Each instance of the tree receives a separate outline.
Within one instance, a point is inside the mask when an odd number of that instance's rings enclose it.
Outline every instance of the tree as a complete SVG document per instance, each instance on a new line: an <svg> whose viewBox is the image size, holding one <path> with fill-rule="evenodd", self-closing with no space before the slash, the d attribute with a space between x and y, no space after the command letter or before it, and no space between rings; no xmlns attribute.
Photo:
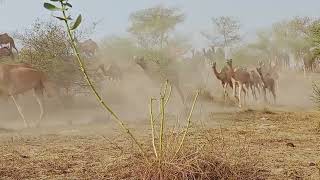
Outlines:
<svg viewBox="0 0 320 180"><path fill-rule="evenodd" d="M47 20L38 20L30 26L32 27L21 32L16 33L16 38L20 40L23 46L19 53L20 59L26 62L31 64L38 69L47 73L50 79L54 81L58 84L66 84L66 82L70 82L75 81L75 79L79 78L79 74L77 68L73 62L74 61L68 61L72 54L72 50L67 39L67 35L63 29L62 25L59 25L57 21L53 19Z"/></svg>
<svg viewBox="0 0 320 180"><path fill-rule="evenodd" d="M320 21L315 21L310 27L309 31L310 35L310 39L312 42L312 46L311 50L314 52L315 56L320 56Z"/></svg>
<svg viewBox="0 0 320 180"><path fill-rule="evenodd" d="M289 21L283 21L276 23L273 25L272 32L273 38L275 42L280 48L284 48L292 52L293 53L297 53L298 56L300 56L307 51L308 47L310 47L310 42L308 36L309 36L308 31L309 27L313 20L307 17L296 17Z"/></svg>
<svg viewBox="0 0 320 180"><path fill-rule="evenodd" d="M140 10L135 12L130 15L130 22L131 24L128 30L138 41L139 45L144 48L163 48L164 43L168 41L169 35L170 32L175 29L176 25L184 21L185 18L184 14L179 11L179 9L173 8L168 8L161 6L156 6L154 7Z"/></svg>
<svg viewBox="0 0 320 180"><path fill-rule="evenodd" d="M241 39L240 32L240 25L239 21L232 17L226 16L222 16L217 18L212 18L212 22L214 27L214 29L213 33L208 33L202 32L202 35L209 40L212 44L220 46L227 47L231 46L235 43L239 42Z"/></svg>

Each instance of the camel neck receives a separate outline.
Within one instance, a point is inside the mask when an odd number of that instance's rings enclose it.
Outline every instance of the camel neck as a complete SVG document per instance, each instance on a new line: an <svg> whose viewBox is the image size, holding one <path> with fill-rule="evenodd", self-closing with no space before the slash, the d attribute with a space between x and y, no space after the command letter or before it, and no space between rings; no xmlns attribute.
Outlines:
<svg viewBox="0 0 320 180"><path fill-rule="evenodd" d="M260 76L263 83L266 84L264 77L262 73L263 72L258 72Z"/></svg>
<svg viewBox="0 0 320 180"><path fill-rule="evenodd" d="M215 75L219 80L220 78L220 74L217 70L216 66L213 66L212 68Z"/></svg>

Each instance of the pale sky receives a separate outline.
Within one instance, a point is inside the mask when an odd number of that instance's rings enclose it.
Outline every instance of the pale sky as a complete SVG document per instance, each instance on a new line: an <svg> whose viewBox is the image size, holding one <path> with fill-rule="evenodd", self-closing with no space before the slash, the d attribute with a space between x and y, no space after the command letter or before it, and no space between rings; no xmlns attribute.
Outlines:
<svg viewBox="0 0 320 180"><path fill-rule="evenodd" d="M167 6L180 8L185 13L187 17L186 21L177 28L177 32L188 35L196 45L204 45L205 41L200 37L199 32L210 29L211 25L211 18L221 16L233 16L239 19L242 25L243 31L249 36L253 37L257 29L269 27L273 23L283 19L287 19L296 16L303 16L320 17L320 0L70 0L74 6L74 13L81 12L87 22L102 20L97 29L94 38L98 38L110 35L124 35L128 26L128 18L131 12L141 9L150 7L161 4ZM50 18L50 13L43 8L43 4L44 0L4 0L0 7L0 32L12 32L22 30L28 27L38 18Z"/></svg>

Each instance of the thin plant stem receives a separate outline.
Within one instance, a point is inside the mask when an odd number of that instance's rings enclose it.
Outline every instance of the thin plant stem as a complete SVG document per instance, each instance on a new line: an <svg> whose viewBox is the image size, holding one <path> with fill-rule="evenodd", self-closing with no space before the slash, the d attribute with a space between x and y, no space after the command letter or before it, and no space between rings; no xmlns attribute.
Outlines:
<svg viewBox="0 0 320 180"><path fill-rule="evenodd" d="M172 93L172 88L171 83L170 85L167 79L166 84L166 86L164 87L166 87L164 91L163 96L167 98L165 98L164 108L166 107L171 97ZM155 120L157 120L161 115L161 109L160 112L156 117ZM167 93L167 89L168 85L169 87L168 96Z"/></svg>
<svg viewBox="0 0 320 180"><path fill-rule="evenodd" d="M68 19L66 14L65 5L61 2L62 11L64 19L65 24L67 29L67 33L69 38L70 39L72 48L77 58L78 63L80 67L81 72L82 72L84 77L92 92L95 96L98 101L103 108L111 114L114 118L115 122L119 124L119 126L123 129L125 133L127 133L134 142L138 147L144 157L146 157L146 154L141 145L131 132L115 113L113 111L105 102L95 88L95 87L92 82L88 75L87 71L83 62L80 56L79 50L78 49L75 43L75 41L74 37L67 20Z"/></svg>
<svg viewBox="0 0 320 180"><path fill-rule="evenodd" d="M197 91L193 101L193 103L190 111L189 114L187 121L188 122L186 127L184 131L184 133L179 146L175 154L175 156L179 153L182 147L185 140L185 138L189 130L191 123L191 119L194 109L196 103L200 92L198 91Z"/></svg>
<svg viewBox="0 0 320 180"><path fill-rule="evenodd" d="M155 129L154 125L155 123L153 113L153 101L156 99L152 98L150 100L150 122L152 134L152 143L154 151L154 153L156 157L157 158L158 158L157 149L156 150L155 139L155 134L154 129Z"/></svg>
<svg viewBox="0 0 320 180"><path fill-rule="evenodd" d="M163 157L163 145L164 129L165 113L164 100L165 102L164 98L166 97L162 96L161 96L160 100L160 104L161 118L160 125L159 142L159 161L160 165Z"/></svg>

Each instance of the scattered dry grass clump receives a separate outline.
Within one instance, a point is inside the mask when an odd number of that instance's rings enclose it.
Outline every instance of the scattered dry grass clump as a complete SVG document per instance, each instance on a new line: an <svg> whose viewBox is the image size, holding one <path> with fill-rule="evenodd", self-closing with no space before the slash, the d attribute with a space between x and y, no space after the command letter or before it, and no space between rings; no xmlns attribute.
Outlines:
<svg viewBox="0 0 320 180"><path fill-rule="evenodd" d="M212 135L204 137L203 133L199 134L192 133L185 142L184 147L177 155L174 150L177 148L177 140L178 136L171 136L167 138L171 142L166 142L167 146L164 150L164 155L161 163L158 158L153 158L150 151L150 157L152 158L145 159L137 152L133 152L132 149L128 149L126 158L121 158L110 165L109 174L106 176L115 179L150 179L154 180L161 179L241 179L245 180L254 179L263 179L267 176L258 166L260 163L259 156L250 151L242 142L234 142L240 145L236 148L229 148L235 144L227 144L224 142L222 137L208 137Z"/></svg>

